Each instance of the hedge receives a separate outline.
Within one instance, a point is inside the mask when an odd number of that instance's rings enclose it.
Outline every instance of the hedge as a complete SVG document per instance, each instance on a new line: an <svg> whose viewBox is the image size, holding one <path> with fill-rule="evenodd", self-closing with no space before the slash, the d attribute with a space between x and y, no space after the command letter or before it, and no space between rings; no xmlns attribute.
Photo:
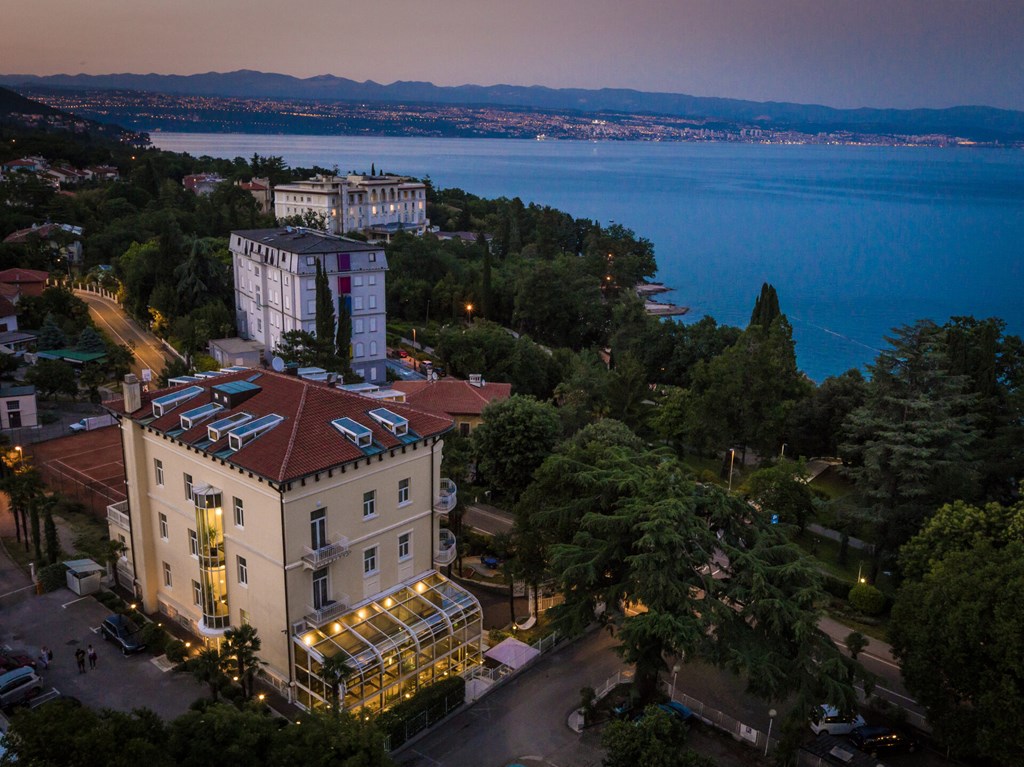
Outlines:
<svg viewBox="0 0 1024 767"><path fill-rule="evenodd" d="M56 563L42 567L38 571L38 580L44 592L52 592L66 585L66 578L65 574L67 567L62 563Z"/></svg>
<svg viewBox="0 0 1024 767"><path fill-rule="evenodd" d="M392 751L418 732L437 723L465 700L465 680L459 676L450 676L422 689L410 698L402 701L377 717L377 723L386 736L390 736L390 747Z"/></svg>

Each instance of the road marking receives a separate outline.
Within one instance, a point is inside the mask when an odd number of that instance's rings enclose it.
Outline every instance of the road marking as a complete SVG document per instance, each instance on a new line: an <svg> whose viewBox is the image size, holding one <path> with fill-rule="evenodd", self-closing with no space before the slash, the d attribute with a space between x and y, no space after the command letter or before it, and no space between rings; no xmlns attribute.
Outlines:
<svg viewBox="0 0 1024 767"><path fill-rule="evenodd" d="M915 705L921 705L915 700L907 696L890 689L879 686L877 686L873 689L879 690L888 694L906 701Z"/></svg>
<svg viewBox="0 0 1024 767"><path fill-rule="evenodd" d="M78 599L62 604L62 608L65 609L69 606L88 599L88 597L83 596Z"/></svg>
<svg viewBox="0 0 1024 767"><path fill-rule="evenodd" d="M898 664L868 652L863 651L858 654L858 657L865 656L873 659L881 663L896 669L901 669ZM848 650L847 645L838 639L833 639L834 643L843 648Z"/></svg>

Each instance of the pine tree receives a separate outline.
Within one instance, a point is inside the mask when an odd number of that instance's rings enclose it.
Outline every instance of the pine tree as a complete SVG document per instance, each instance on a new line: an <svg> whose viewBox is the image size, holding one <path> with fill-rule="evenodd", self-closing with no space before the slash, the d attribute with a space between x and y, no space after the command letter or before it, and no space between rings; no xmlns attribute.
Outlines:
<svg viewBox="0 0 1024 767"><path fill-rule="evenodd" d="M67 339L65 334L52 313L47 313L37 341L37 345L40 350L46 350L61 349L67 347Z"/></svg>
<svg viewBox="0 0 1024 767"><path fill-rule="evenodd" d="M87 326L80 334L76 346L76 350L81 352L90 353L101 353L105 351L106 347L102 338L96 330L91 326Z"/></svg>

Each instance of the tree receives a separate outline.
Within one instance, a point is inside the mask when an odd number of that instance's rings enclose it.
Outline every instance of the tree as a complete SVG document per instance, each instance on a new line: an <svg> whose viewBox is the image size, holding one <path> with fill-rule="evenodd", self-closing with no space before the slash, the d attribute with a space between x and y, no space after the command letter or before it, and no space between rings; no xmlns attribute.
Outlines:
<svg viewBox="0 0 1024 767"><path fill-rule="evenodd" d="M78 390L74 369L66 362L59 360L42 359L30 368L25 377L26 381L35 386L44 397L49 396L56 398L58 394L74 396Z"/></svg>
<svg viewBox="0 0 1024 767"><path fill-rule="evenodd" d="M101 335L91 326L87 326L82 331L79 336L75 347L77 351L88 353L104 353L106 348L105 343Z"/></svg>
<svg viewBox="0 0 1024 767"><path fill-rule="evenodd" d="M37 340L37 345L40 350L50 350L67 348L67 338L57 321L55 317L52 313L48 313L45 318L44 322Z"/></svg>
<svg viewBox="0 0 1024 767"><path fill-rule="evenodd" d="M932 563L923 578L904 581L893 608L889 636L907 687L927 711L934 735L957 755L968 756L981 755L1007 767L1018 764L1024 749L1024 734L1019 723L1024 720L1024 649L1019 639L1024 620L1024 542L1019 538L1002 548L985 540L962 550L951 551Z"/></svg>
<svg viewBox="0 0 1024 767"><path fill-rule="evenodd" d="M336 328L335 321L335 314L333 300L326 273L321 259L316 259L315 288L315 336L318 341L334 341Z"/></svg>
<svg viewBox="0 0 1024 767"><path fill-rule="evenodd" d="M797 525L802 533L808 517L813 513L813 498L807 483L807 476L802 463L784 461L775 465L762 468L752 473L740 488L740 492L768 515L777 514L781 522Z"/></svg>
<svg viewBox="0 0 1024 767"><path fill-rule="evenodd" d="M340 299L339 306L337 332L335 343L335 352L339 361L342 372L347 373L351 365L352 349L351 339L352 335L352 317L347 301Z"/></svg>
<svg viewBox="0 0 1024 767"><path fill-rule="evenodd" d="M882 352L870 367L871 379L864 404L852 412L845 423L846 440L841 448L848 472L865 501L873 508L879 527L876 569L882 561L894 558L899 546L906 542L941 503L952 497L973 496L978 467L971 449L977 437L974 410L977 398L967 390L966 376L950 375L944 335L934 323L924 321L897 329L889 340L890 348Z"/></svg>
<svg viewBox="0 0 1024 767"><path fill-rule="evenodd" d="M191 673L198 683L209 685L212 700L217 703L219 694L225 683L227 678L223 668L223 657L218 649L210 647L204 649L194 656L186 661L185 668Z"/></svg>
<svg viewBox="0 0 1024 767"><path fill-rule="evenodd" d="M477 458L479 470L488 483L514 500L523 492L530 482L533 471L540 465L554 447L559 433L559 420L554 407L528 396L513 395L509 399L487 405L482 412L483 423L474 430L471 436L473 451Z"/></svg>
<svg viewBox="0 0 1024 767"><path fill-rule="evenodd" d="M256 673L264 662L257 655L261 648L261 641L254 626L246 624L236 628L229 629L225 632L222 653L223 660L234 670L234 675L242 688L243 694L246 699L251 698L253 691L253 685Z"/></svg>
<svg viewBox="0 0 1024 767"><path fill-rule="evenodd" d="M649 707L638 721L615 721L609 724L602 734L601 745L607 752L602 764L606 767L636 767L640 765L647 767L714 767L713 761L686 748L686 732L684 726L656 707Z"/></svg>
<svg viewBox="0 0 1024 767"><path fill-rule="evenodd" d="M782 315L778 297L775 287L767 283L763 283L758 297L755 302L749 325L758 325L765 329L769 328L774 320Z"/></svg>
<svg viewBox="0 0 1024 767"><path fill-rule="evenodd" d="M342 697L341 690L346 680L353 672L353 668L347 663L345 658L340 652L330 657L325 659L321 666L319 675L327 685L332 709L336 715L340 715L342 710Z"/></svg>

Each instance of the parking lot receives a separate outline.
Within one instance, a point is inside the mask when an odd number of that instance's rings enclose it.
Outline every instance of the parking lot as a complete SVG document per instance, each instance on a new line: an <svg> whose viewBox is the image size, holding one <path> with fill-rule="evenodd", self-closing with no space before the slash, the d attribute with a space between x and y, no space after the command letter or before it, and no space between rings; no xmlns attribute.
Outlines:
<svg viewBox="0 0 1024 767"><path fill-rule="evenodd" d="M108 708L125 711L147 706L167 721L181 715L193 701L207 693L207 686L197 684L190 675L161 670L147 651L125 658L116 646L105 640L98 627L110 611L91 597L80 598L66 588L40 596L33 596L5 608L0 616L0 644L24 652L35 659L40 653L40 647L45 644L55 655L48 669L37 669L44 681L44 693L52 688L64 695L71 695L92 708ZM78 673L74 653L79 647L86 649L91 643L98 655L97 668Z"/></svg>

